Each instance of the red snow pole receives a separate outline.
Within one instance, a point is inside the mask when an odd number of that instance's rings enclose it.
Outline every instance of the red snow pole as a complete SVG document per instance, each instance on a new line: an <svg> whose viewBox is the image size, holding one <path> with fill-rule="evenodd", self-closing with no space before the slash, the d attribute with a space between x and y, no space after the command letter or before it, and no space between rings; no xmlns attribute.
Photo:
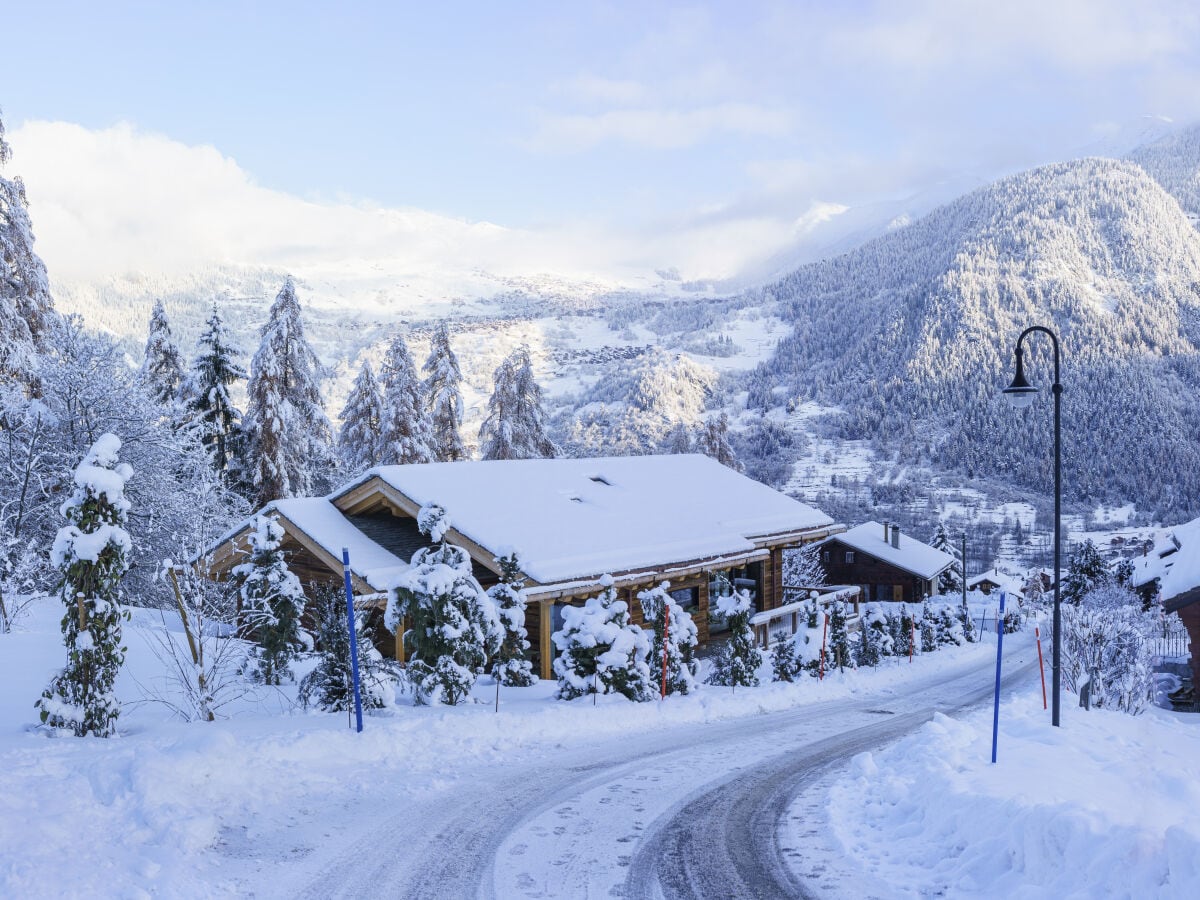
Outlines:
<svg viewBox="0 0 1200 900"><path fill-rule="evenodd" d="M826 640L828 624L828 615L823 613L823 635L821 653L819 663L819 681L823 679L824 662L826 651Z"/></svg>
<svg viewBox="0 0 1200 900"><path fill-rule="evenodd" d="M1037 646L1039 662L1039 669L1041 677L1041 683L1043 699L1043 705L1044 711L1047 707L1047 701L1043 657L1040 639L1040 631L1039 627L1035 625L1035 637L1037 642Z"/></svg>
<svg viewBox="0 0 1200 900"><path fill-rule="evenodd" d="M664 627L663 648L662 671L661 694L660 699L665 699L667 688L667 681L668 659L669 645L668 641L669 631L669 604L664 601Z"/></svg>

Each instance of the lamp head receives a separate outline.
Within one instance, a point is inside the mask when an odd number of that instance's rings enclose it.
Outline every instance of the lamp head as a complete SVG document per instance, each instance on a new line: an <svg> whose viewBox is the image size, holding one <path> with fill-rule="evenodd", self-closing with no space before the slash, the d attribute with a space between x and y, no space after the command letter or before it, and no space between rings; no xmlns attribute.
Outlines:
<svg viewBox="0 0 1200 900"><path fill-rule="evenodd" d="M1016 372L1012 383L1002 391L1006 396L1014 409L1024 409L1031 405L1039 389L1027 382L1023 367L1023 350L1018 346L1016 350Z"/></svg>

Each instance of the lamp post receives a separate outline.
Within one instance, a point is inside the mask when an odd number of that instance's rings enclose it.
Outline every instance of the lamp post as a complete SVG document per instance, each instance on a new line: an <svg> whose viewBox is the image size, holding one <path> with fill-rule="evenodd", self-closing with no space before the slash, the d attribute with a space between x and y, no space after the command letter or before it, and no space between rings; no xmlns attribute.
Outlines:
<svg viewBox="0 0 1200 900"><path fill-rule="evenodd" d="M1031 405L1039 389L1027 381L1024 371L1022 342L1032 332L1042 332L1052 340L1054 352L1054 381L1052 388L1054 403L1054 564L1055 570L1053 612L1052 679L1052 725L1058 727L1060 723L1061 653L1061 471L1061 400L1063 388L1060 382L1060 351L1058 338L1054 332L1044 326L1031 326L1021 333L1017 341L1015 350L1016 372L1011 385L1002 391L1015 409L1023 409Z"/></svg>

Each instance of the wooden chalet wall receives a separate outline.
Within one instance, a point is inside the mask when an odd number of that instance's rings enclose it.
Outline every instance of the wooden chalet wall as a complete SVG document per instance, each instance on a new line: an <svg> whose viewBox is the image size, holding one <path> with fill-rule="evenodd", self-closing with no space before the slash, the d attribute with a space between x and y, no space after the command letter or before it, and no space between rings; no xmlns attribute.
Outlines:
<svg viewBox="0 0 1200 900"><path fill-rule="evenodd" d="M877 585L892 589L882 599L895 602L920 603L926 595L932 593L931 582L843 543L835 539L830 540L822 549L821 561L827 575L827 581L832 584L858 585L862 590L862 600L875 601L879 598L876 589ZM854 562L846 562L846 552L854 553Z"/></svg>

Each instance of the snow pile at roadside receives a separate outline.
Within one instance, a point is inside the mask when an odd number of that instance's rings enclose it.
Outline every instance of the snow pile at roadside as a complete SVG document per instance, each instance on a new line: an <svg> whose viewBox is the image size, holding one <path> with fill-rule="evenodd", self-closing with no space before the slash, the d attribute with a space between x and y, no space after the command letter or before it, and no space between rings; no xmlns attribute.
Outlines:
<svg viewBox="0 0 1200 900"><path fill-rule="evenodd" d="M855 862L899 896L1122 897L1193 898L1200 890L1200 781L1195 777L1200 751L1200 718L1154 710L1141 717L1074 707L1074 696L1064 696L1062 728L1052 728L1038 691L1002 705L998 765L990 765L991 710L958 721L939 715L915 734L882 751L860 754L830 791L829 813L835 839Z"/></svg>

